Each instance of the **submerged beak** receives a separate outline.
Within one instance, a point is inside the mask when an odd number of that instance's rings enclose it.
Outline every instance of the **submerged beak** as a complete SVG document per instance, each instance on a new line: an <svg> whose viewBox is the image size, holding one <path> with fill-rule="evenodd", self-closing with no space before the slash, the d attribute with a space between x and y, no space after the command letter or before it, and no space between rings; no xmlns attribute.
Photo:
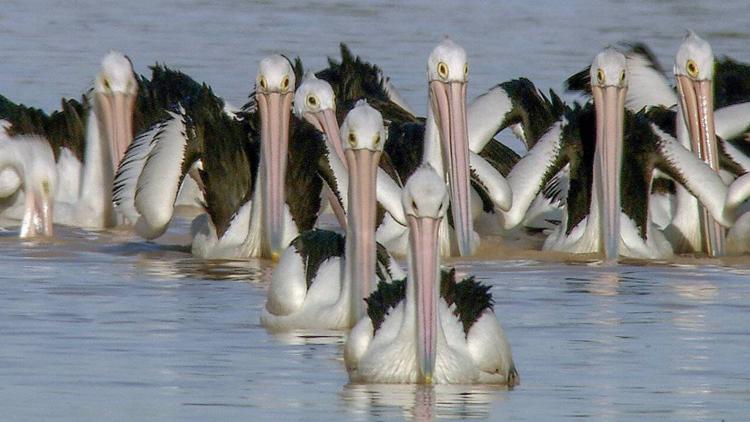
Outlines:
<svg viewBox="0 0 750 422"><path fill-rule="evenodd" d="M96 99L97 115L99 119L100 127L104 128L109 142L112 163L113 167L116 171L123 157L133 138L133 118L136 96L132 94L127 94L119 93L107 94L100 93L96 94Z"/></svg>
<svg viewBox="0 0 750 422"><path fill-rule="evenodd" d="M286 245L281 244L284 231L285 177L287 164L290 118L293 92L257 93L257 99L261 117L261 153L260 166L262 182L262 195L264 207L264 225L269 234L264 240L263 252L265 256L275 257L280 256L282 250Z"/></svg>
<svg viewBox="0 0 750 422"><path fill-rule="evenodd" d="M409 280L415 283L417 329L417 347L418 383L431 384L435 367L438 329L438 296L439 282L438 237L441 218L419 217L408 215L407 222L409 229L410 252L409 257L412 274L415 280Z"/></svg>
<svg viewBox="0 0 750 422"><path fill-rule="evenodd" d="M430 89L432 106L435 113L441 137L444 167L448 175L451 194L451 207L454 227L458 243L459 253L463 256L469 255L473 252L471 242L473 235L473 224L471 216L469 189L470 184L469 175L469 155L466 110L466 82L451 82L431 81L429 85Z"/></svg>
<svg viewBox="0 0 750 422"><path fill-rule="evenodd" d="M713 94L713 84L711 80L694 80L682 75L676 75L677 83L684 119L690 135L692 149L699 157L715 171L719 172L719 159L717 142L715 132ZM724 251L725 235L724 229L710 216L707 211L703 208L700 214L700 224L702 232L704 250L712 256L722 255Z"/></svg>
<svg viewBox="0 0 750 422"><path fill-rule="evenodd" d="M348 149L346 153L346 160L348 164L349 180L348 196L349 200L346 248L347 265L352 289L352 306L351 319L352 325L365 315L365 300L375 288L376 256L375 223L376 219L376 186L377 170L381 152L364 149Z"/></svg>
<svg viewBox="0 0 750 422"><path fill-rule="evenodd" d="M30 238L39 235L49 237L53 237L53 203L50 198L49 185L44 184L41 192L34 190L28 192L26 196L26 209L22 223L20 234L20 238Z"/></svg>
<svg viewBox="0 0 750 422"><path fill-rule="evenodd" d="M594 86L592 90L596 112L596 147L594 169L594 181L600 213L599 217L600 231L600 247L607 261L616 260L619 256L621 203L620 184L623 144L623 132L624 104L626 88L614 86Z"/></svg>
<svg viewBox="0 0 750 422"><path fill-rule="evenodd" d="M304 118L321 132L325 134L329 149L334 152L346 167L348 164L343 149L341 140L339 127L334 110L330 109L326 109L315 113L305 113Z"/></svg>

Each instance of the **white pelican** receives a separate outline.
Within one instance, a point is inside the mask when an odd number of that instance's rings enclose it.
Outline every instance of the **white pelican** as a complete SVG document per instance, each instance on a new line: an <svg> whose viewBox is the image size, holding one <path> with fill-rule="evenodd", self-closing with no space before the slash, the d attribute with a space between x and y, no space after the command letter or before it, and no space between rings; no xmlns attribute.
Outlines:
<svg viewBox="0 0 750 422"><path fill-rule="evenodd" d="M10 135L25 134L39 134L49 140L57 156L58 184L54 219L57 223L88 228L101 228L113 226L116 222L112 201L112 182L115 170L133 137L133 113L138 87L130 60L119 52L111 51L103 59L92 90L82 104L74 100L62 100L63 109L48 116L42 111L11 103L5 98L1 99L0 118L11 123L7 130Z"/></svg>
<svg viewBox="0 0 750 422"><path fill-rule="evenodd" d="M515 385L520 381L513 362L510 346L493 310L493 301L488 287L476 282L472 278L456 283L454 270L441 276L438 246L439 228L449 205L448 194L444 180L428 164L417 170L407 182L402 199L409 226L408 278L391 284L380 283L378 290L367 299L367 316L360 320L350 333L346 343L344 357L352 382L385 383L446 383L469 384L474 383Z"/></svg>
<svg viewBox="0 0 750 422"><path fill-rule="evenodd" d="M261 323L271 331L285 331L295 329L345 329L350 327L364 315L364 300L374 288L377 271L385 281L402 275L398 266L389 256L383 247L376 253L375 229L376 217L376 200L375 195L378 164L385 140L386 133L380 113L362 101L347 116L341 128L341 137L347 140L344 145L344 153L349 173L346 236L344 240L336 233L317 229L303 233L295 239L282 255L274 272L265 307L261 317Z"/></svg>
<svg viewBox="0 0 750 422"><path fill-rule="evenodd" d="M39 235L46 236L53 236L53 219L54 199L57 177L53 152L47 140L34 135L9 137L3 131L0 135L0 173L12 173L18 181L19 185L18 189L24 193L23 216L19 236L23 239Z"/></svg>
<svg viewBox="0 0 750 422"><path fill-rule="evenodd" d="M543 248L578 253L603 253L608 260L623 256L642 258L654 258L672 255L671 246L648 218L648 198L654 171L659 170L684 186L697 196L717 220L726 226L731 224L732 218L725 208L726 187L717 174L641 113L623 113L628 81L624 55L610 48L597 55L590 69L594 102L583 107L570 110L511 171L507 179L513 188L514 201L505 221L509 228L520 223L533 199L550 178L566 165L570 164L570 180L563 222L547 239Z"/></svg>

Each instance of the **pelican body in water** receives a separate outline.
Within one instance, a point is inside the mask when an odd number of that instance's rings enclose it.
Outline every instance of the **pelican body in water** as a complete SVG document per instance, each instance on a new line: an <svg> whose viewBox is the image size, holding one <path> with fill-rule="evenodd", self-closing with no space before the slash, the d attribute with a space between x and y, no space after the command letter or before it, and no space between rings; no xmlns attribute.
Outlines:
<svg viewBox="0 0 750 422"><path fill-rule="evenodd" d="M112 202L112 182L116 168L132 140L133 134L133 113L138 90L138 86L130 60L121 53L112 51L104 57L92 91L80 102L73 99L62 99L62 109L49 115L40 110L13 103L0 96L0 118L8 122L7 132L11 136L23 134L34 134L45 137L49 142L57 159L56 167L59 183L54 196L57 203L54 209L54 218L57 223L88 228L102 228L116 225L116 220ZM4 186L3 191L12 191L9 186Z"/></svg>
<svg viewBox="0 0 750 422"><path fill-rule="evenodd" d="M53 213L54 199L57 177L53 152L47 140L38 136L30 135L20 135L12 138L0 129L0 173L11 174L20 182L20 189L24 194L23 214L19 236L23 238L31 238L39 235L49 237L53 235ZM0 209L4 206L6 201L0 201ZM7 196L12 194L7 192L3 192Z"/></svg>
<svg viewBox="0 0 750 422"><path fill-rule="evenodd" d="M493 300L488 287L470 278L457 283L455 279L455 271L441 273L438 241L440 225L449 205L449 194L444 181L428 164L416 170L405 186L402 200L409 227L408 277L390 284L380 283L377 290L367 300L367 315L356 324L346 341L344 359L352 382L384 383L469 384L473 383L515 385L519 382L509 344L493 310Z"/></svg>
<svg viewBox="0 0 750 422"><path fill-rule="evenodd" d="M684 149L677 141L649 119L645 113L625 113L624 104L628 81L624 54L608 48L596 57L590 69L594 104L569 110L564 119L551 128L509 174L508 180L513 188L514 200L511 211L506 214L506 224L512 226L520 222L534 197L553 175L566 165L570 164L570 185L566 199L566 211L561 225L546 240L543 248L578 253L602 253L608 261L623 256L642 258L654 258L672 255L671 247L660 231L653 226L648 217L648 202L654 171L659 170L690 190L709 210L714 218L726 226L731 224L732 218L725 210L726 187L712 169Z"/></svg>
<svg viewBox="0 0 750 422"><path fill-rule="evenodd" d="M364 313L364 299L373 291L376 272L381 280L389 280L394 276L401 276L401 271L382 246L376 245L375 236L376 205L375 192L378 164L386 136L381 114L362 100L347 116L342 126L342 138L347 140L343 147L349 175L346 238L336 233L317 229L301 233L284 252L274 272L266 304L261 317L263 325L274 332L298 329L349 329Z"/></svg>

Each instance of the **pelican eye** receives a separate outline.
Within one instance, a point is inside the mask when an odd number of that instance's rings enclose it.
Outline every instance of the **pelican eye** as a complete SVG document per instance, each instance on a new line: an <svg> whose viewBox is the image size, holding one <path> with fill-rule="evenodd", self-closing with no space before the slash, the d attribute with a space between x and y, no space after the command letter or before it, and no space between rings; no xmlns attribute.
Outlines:
<svg viewBox="0 0 750 422"><path fill-rule="evenodd" d="M259 79L259 83L260 87L264 90L267 89L267 84L266 80L264 76L261 76Z"/></svg>
<svg viewBox="0 0 750 422"><path fill-rule="evenodd" d="M439 77L443 79L447 79L449 75L448 65L444 62L439 62L437 66L437 72Z"/></svg>
<svg viewBox="0 0 750 422"><path fill-rule="evenodd" d="M605 76L604 72L600 67L597 71L597 83L600 84L604 84L605 82Z"/></svg>
<svg viewBox="0 0 750 422"><path fill-rule="evenodd" d="M417 205L414 199L412 199L412 207L414 211L417 211Z"/></svg>
<svg viewBox="0 0 750 422"><path fill-rule="evenodd" d="M280 87L282 91L286 91L289 87L290 82L288 76L284 76L284 77L281 82Z"/></svg>
<svg viewBox="0 0 750 422"><path fill-rule="evenodd" d="M625 70L622 70L620 74L620 83L624 83L626 77Z"/></svg>
<svg viewBox="0 0 750 422"><path fill-rule="evenodd" d="M467 79L468 77L468 64L467 62L464 66L464 78Z"/></svg>
<svg viewBox="0 0 750 422"><path fill-rule="evenodd" d="M50 191L50 187L49 180L45 178L42 182L41 184L42 186L42 190L44 194L45 195L49 195Z"/></svg>
<svg viewBox="0 0 750 422"><path fill-rule="evenodd" d="M307 105L312 108L316 108L319 104L318 100L317 99L314 95L308 95L306 99Z"/></svg>
<svg viewBox="0 0 750 422"><path fill-rule="evenodd" d="M348 136L348 141L352 148L356 146L356 135L352 132L350 132Z"/></svg>
<svg viewBox="0 0 750 422"><path fill-rule="evenodd" d="M380 133L377 133L374 138L374 145L377 146L379 145L381 140L381 136Z"/></svg>
<svg viewBox="0 0 750 422"><path fill-rule="evenodd" d="M695 78L698 76L699 70L697 65L693 60L689 59L686 63L686 68L687 72L690 77Z"/></svg>
<svg viewBox="0 0 750 422"><path fill-rule="evenodd" d="M111 90L111 87L108 79L104 77L102 83L105 90Z"/></svg>

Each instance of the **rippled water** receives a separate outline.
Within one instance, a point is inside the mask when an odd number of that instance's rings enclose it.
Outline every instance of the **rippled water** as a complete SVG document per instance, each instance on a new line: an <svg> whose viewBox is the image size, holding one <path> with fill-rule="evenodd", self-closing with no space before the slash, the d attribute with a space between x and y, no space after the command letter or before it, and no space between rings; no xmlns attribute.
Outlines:
<svg viewBox="0 0 750 422"><path fill-rule="evenodd" d="M100 233L59 228L60 240L45 243L19 242L15 228L0 234L0 403L3 420L370 420L454 418L538 420L746 420L750 410L750 286L750 260L679 259L679 264L634 262L615 266L556 262L548 256L485 246L485 260L455 261L461 272L474 274L492 286L497 311L510 338L522 382L514 391L478 386L443 386L435 387L348 385L341 356L342 338L333 332L270 337L258 323L271 266L261 261L222 262L191 259L186 248L189 221L181 218L158 244L142 242L124 230ZM257 61L271 50L301 56L311 69L324 65L324 56L337 54L338 41L349 42L354 51L383 66L417 111L425 108L424 61L432 46L447 33L468 49L471 65L471 90L474 95L504 79L526 74L541 87L558 89L563 78L584 66L603 45L623 40L647 40L668 69L684 29L693 28L710 40L715 52L750 61L749 3L740 1L535 2L409 3L374 2L359 4L308 1L291 3L191 0L154 2L9 0L0 9L0 93L27 103L53 109L61 95L78 95L88 86L101 55L111 47L128 52L141 73L156 60L181 68L198 79L208 81L232 102L241 103L249 90Z"/></svg>

